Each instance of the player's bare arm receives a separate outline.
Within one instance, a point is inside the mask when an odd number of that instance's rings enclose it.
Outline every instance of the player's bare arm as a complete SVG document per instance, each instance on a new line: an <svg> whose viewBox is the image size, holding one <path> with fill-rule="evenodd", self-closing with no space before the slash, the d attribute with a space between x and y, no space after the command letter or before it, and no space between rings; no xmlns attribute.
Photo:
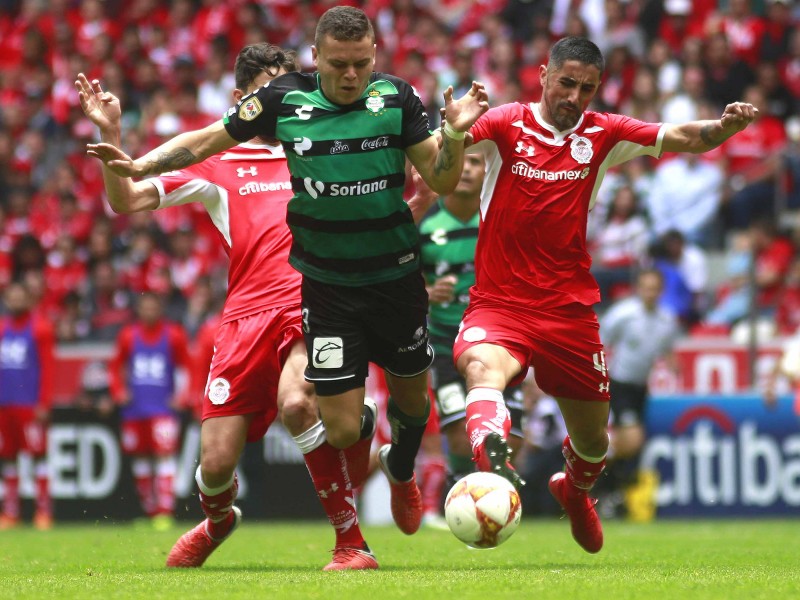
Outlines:
<svg viewBox="0 0 800 600"><path fill-rule="evenodd" d="M445 122L441 143L433 136L406 149L408 157L428 186L436 193L445 194L452 192L458 183L463 165L463 161L466 132L478 118L488 110L488 96L482 83L473 82L471 89L461 99L453 100L451 86L444 92L445 108Z"/></svg>
<svg viewBox="0 0 800 600"><path fill-rule="evenodd" d="M102 142L110 144L121 147L121 107L119 99L113 94L103 90L99 80L95 79L90 82L83 73L79 73L75 83L81 106L85 114L98 128ZM134 182L128 178L118 176L104 164L103 173L105 187L111 209L118 213L129 213L156 209L160 203L157 189L149 182Z"/></svg>
<svg viewBox="0 0 800 600"><path fill-rule="evenodd" d="M679 125L669 125L665 133L662 149L666 152L682 152L701 153L715 148L734 135L748 126L756 118L758 111L753 105L741 102L726 105L720 120L710 120L694 121Z"/></svg>
<svg viewBox="0 0 800 600"><path fill-rule="evenodd" d="M112 143L87 144L87 154L98 158L113 172L121 177L141 177L161 174L169 171L181 169L200 162L213 155L235 146L238 142L228 134L221 120L202 129L180 134L141 157L134 160Z"/></svg>

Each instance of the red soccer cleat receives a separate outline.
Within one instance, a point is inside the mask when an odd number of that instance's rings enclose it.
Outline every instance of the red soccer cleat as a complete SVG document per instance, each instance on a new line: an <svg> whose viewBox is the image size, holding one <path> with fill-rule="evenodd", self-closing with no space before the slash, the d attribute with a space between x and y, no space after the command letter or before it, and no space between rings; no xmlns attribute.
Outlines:
<svg viewBox="0 0 800 600"><path fill-rule="evenodd" d="M568 498L566 488L568 484L565 472L560 472L553 475L550 479L548 486L551 493L559 503L570 519L573 538L584 550L590 553L595 553L600 551L603 545L603 536L602 525L595 509L596 500L589 497L587 493L582 491L577 491L574 497Z"/></svg>
<svg viewBox="0 0 800 600"><path fill-rule="evenodd" d="M378 569L379 566L373 554L369 550L367 546L363 549L349 547L338 547L333 550L333 558L331 562L323 568L323 571L354 570L359 570Z"/></svg>
<svg viewBox="0 0 800 600"><path fill-rule="evenodd" d="M378 457L380 466L390 483L391 495L391 511L395 522L400 530L407 535L413 534L419 529L422 519L423 510L421 493L417 485L413 473L410 480L405 482L397 481L389 472L387 460L391 444L385 444L379 449Z"/></svg>
<svg viewBox="0 0 800 600"><path fill-rule="evenodd" d="M488 433L481 444L476 449L475 461L479 470L486 472L494 473L503 477L513 484L516 489L520 490L525 483L509 460L510 451L505 440L497 433Z"/></svg>
<svg viewBox="0 0 800 600"><path fill-rule="evenodd" d="M369 473L370 451L375 432L377 428L377 406L374 400L366 396L364 402L364 407L371 415L371 429L366 437L364 437L348 448L344 450L348 466L348 472L353 490L361 487L367 478Z"/></svg>
<svg viewBox="0 0 800 600"><path fill-rule="evenodd" d="M241 522L242 516L239 507L233 506L234 521L229 533L219 540L212 539L207 531L207 519L179 538L167 556L166 567L192 568L201 566L211 554L215 550L236 530Z"/></svg>

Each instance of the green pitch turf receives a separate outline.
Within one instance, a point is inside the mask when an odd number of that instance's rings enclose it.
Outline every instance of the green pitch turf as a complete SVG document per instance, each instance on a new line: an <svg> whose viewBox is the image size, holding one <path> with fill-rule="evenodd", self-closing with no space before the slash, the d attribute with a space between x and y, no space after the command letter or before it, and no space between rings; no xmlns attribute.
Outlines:
<svg viewBox="0 0 800 600"><path fill-rule="evenodd" d="M551 599L566 600L757 599L778 600L800 598L800 520L660 521L650 524L606 523L606 547L597 555L587 555L572 541L566 521L528 519L508 542L496 550L483 551L469 550L447 532L424 530L409 538L391 527L363 527L382 568L375 572L322 573L320 569L329 561L333 535L326 524L247 522L198 570L167 570L162 566L173 541L192 524L183 522L170 531L158 532L128 524L60 525L46 533L24 528L0 532L0 598L131 598L157 600L164 598L222 600L264 598L315 598L352 600L393 598L426 599Z"/></svg>

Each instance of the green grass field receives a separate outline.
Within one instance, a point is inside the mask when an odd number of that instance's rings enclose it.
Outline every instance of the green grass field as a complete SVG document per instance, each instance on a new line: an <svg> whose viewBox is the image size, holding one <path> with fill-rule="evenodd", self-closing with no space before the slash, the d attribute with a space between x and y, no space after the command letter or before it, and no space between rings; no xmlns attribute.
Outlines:
<svg viewBox="0 0 800 600"><path fill-rule="evenodd" d="M47 533L24 528L0 532L0 598L181 598L229 599L246 598L333 598L382 600L386 598L443 598L596 599L781 599L800 598L800 520L678 521L664 520L650 524L607 523L605 548L597 555L587 555L571 540L567 521L528 519L508 542L496 550L483 551L469 550L447 532L424 530L409 538L391 527L363 527L382 568L375 572L322 573L320 569L329 560L333 534L326 524L248 522L210 558L203 568L195 570L167 570L162 565L173 542L191 524L182 523L171 531L157 532L127 524L62 525Z"/></svg>

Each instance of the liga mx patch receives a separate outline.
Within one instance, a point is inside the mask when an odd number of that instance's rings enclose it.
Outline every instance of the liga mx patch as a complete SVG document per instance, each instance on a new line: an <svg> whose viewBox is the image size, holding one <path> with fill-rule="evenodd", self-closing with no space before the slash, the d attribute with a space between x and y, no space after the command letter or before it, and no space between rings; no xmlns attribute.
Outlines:
<svg viewBox="0 0 800 600"><path fill-rule="evenodd" d="M208 397L212 404L217 405L223 404L230 398L230 384L225 378L216 378L210 382L208 389Z"/></svg>
<svg viewBox="0 0 800 600"><path fill-rule="evenodd" d="M247 121L251 121L257 117L263 110L262 106L257 97L253 96L243 102L242 106L240 107L238 115L241 120Z"/></svg>
<svg viewBox="0 0 800 600"><path fill-rule="evenodd" d="M341 337L315 337L312 343L312 365L317 368L341 368L343 365L343 341Z"/></svg>

